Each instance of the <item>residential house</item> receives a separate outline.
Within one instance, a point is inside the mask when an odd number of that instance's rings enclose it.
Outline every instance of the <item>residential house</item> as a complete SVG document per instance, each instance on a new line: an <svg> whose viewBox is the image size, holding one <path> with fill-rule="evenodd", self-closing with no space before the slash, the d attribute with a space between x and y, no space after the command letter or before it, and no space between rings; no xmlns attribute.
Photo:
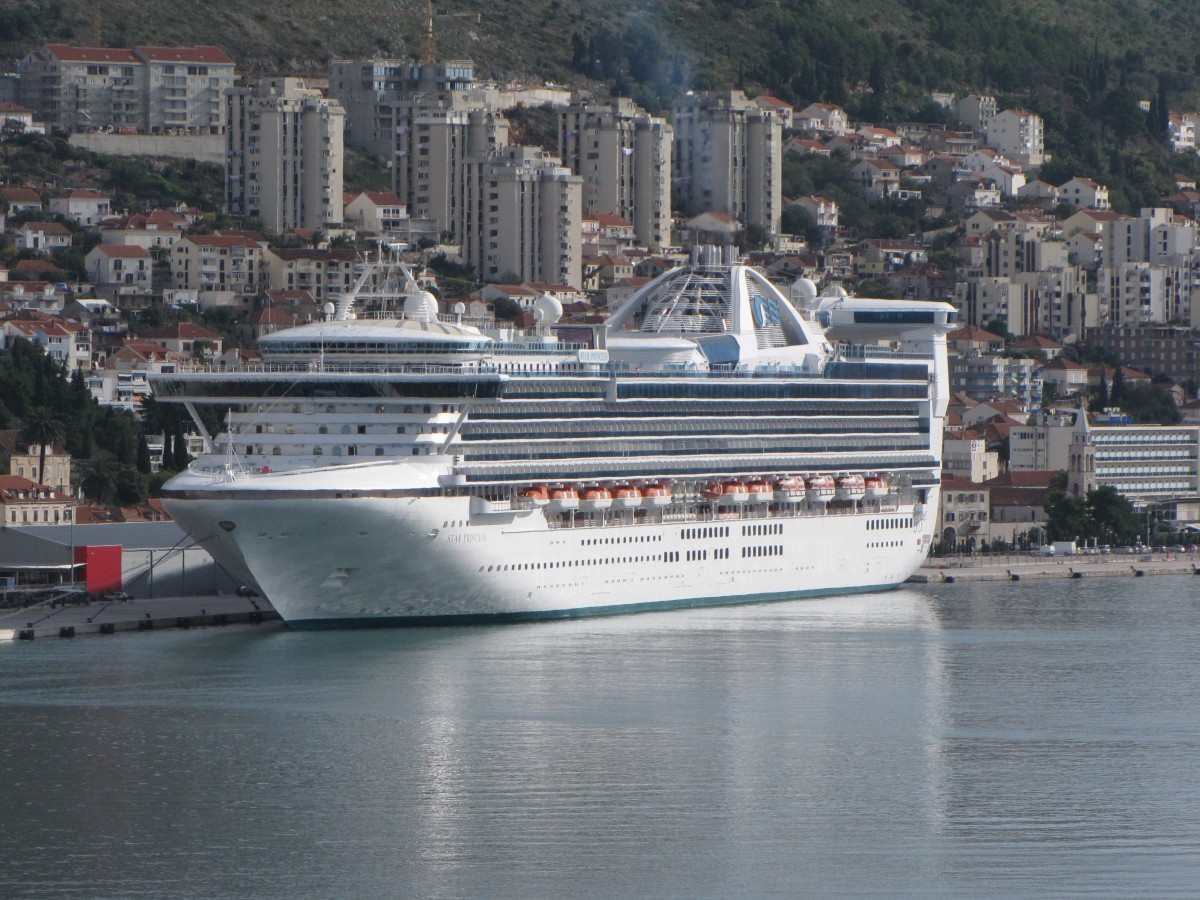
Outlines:
<svg viewBox="0 0 1200 900"><path fill-rule="evenodd" d="M1111 208L1108 188L1089 178L1081 177L1076 177L1059 186L1059 196L1061 201L1069 203L1078 208L1084 208L1100 210L1107 210Z"/></svg>
<svg viewBox="0 0 1200 900"><path fill-rule="evenodd" d="M893 163L884 159L870 159L861 161L851 169L851 177L853 181L862 186L869 197L876 200L884 199L896 193L900 186L900 169Z"/></svg>
<svg viewBox="0 0 1200 900"><path fill-rule="evenodd" d="M145 292L150 292L152 285L153 260L149 251L139 246L130 246L101 243L95 246L85 257L85 264L88 274L95 286L116 285Z"/></svg>
<svg viewBox="0 0 1200 900"><path fill-rule="evenodd" d="M41 467L43 457L41 444L25 442L18 429L0 430L0 455L4 460L8 473L23 478L27 478L38 484L51 487L65 494L70 494L72 490L72 458L68 451L56 443L45 444L44 471Z"/></svg>
<svg viewBox="0 0 1200 900"><path fill-rule="evenodd" d="M585 290L594 291L605 290L615 284L632 278L634 273L632 263L623 257L614 255L604 255L585 260L583 268L583 286Z"/></svg>
<svg viewBox="0 0 1200 900"><path fill-rule="evenodd" d="M195 323L186 322L152 329L143 334L143 339L159 344L167 350L183 356L213 358L220 356L222 352L223 339L220 334Z"/></svg>
<svg viewBox="0 0 1200 900"><path fill-rule="evenodd" d="M251 237L229 234L185 235L171 249L171 269L172 283L175 288L203 291L231 291L243 296L256 294L263 285L262 244Z"/></svg>
<svg viewBox="0 0 1200 900"><path fill-rule="evenodd" d="M840 107L833 104L823 103L813 103L794 114L793 122L796 129L813 131L837 135L846 134L849 130L849 121L846 112Z"/></svg>
<svg viewBox="0 0 1200 900"><path fill-rule="evenodd" d="M983 354L993 354L1002 352L1004 348L1004 338L977 326L972 325L962 327L951 332L946 336L947 346L950 351L960 355Z"/></svg>
<svg viewBox="0 0 1200 900"><path fill-rule="evenodd" d="M52 214L61 216L85 227L98 226L103 218L111 216L111 202L110 198L90 189L73 189L50 198L49 207Z"/></svg>
<svg viewBox="0 0 1200 900"><path fill-rule="evenodd" d="M0 522L7 526L68 523L73 521L75 502L69 495L16 475L1 475L0 480Z"/></svg>
<svg viewBox="0 0 1200 900"><path fill-rule="evenodd" d="M958 100L955 105L955 110L959 122L977 131L985 131L990 121L997 113L997 103L994 96L986 95L970 94Z"/></svg>
<svg viewBox="0 0 1200 900"><path fill-rule="evenodd" d="M773 112L785 131L794 128L794 118L795 114L793 106L778 98L767 94L763 94L754 98L755 103L761 108Z"/></svg>
<svg viewBox="0 0 1200 900"><path fill-rule="evenodd" d="M1055 398L1061 399L1073 396L1086 395L1089 384L1089 378L1088 369L1082 365L1060 357L1042 366L1041 375L1044 384L1053 386Z"/></svg>
<svg viewBox="0 0 1200 900"><path fill-rule="evenodd" d="M48 355L59 365L70 371L88 369L91 363L91 338L88 329L79 322L59 317L35 313L22 313L23 318L11 318L0 321L0 331L4 336L5 344L18 336L42 345Z"/></svg>
<svg viewBox="0 0 1200 900"><path fill-rule="evenodd" d="M899 239L873 238L860 242L857 247L856 267L860 274L881 274L887 271L898 269L910 264L928 262L925 248L917 242Z"/></svg>
<svg viewBox="0 0 1200 900"><path fill-rule="evenodd" d="M318 303L322 304L350 291L354 285L357 254L353 249L339 249L321 250L305 248L290 249L280 248L268 248L262 252L262 273L268 286L273 289L310 291Z"/></svg>
<svg viewBox="0 0 1200 900"><path fill-rule="evenodd" d="M344 222L362 231L385 235L392 235L406 233L408 224L407 208L402 198L393 192L373 191L364 191L357 194L346 193L344 205Z"/></svg>
<svg viewBox="0 0 1200 900"><path fill-rule="evenodd" d="M998 207L1001 203L1001 192L994 182L978 175L969 175L951 185L946 191L947 199L952 209L965 214L989 207Z"/></svg>
<svg viewBox="0 0 1200 900"><path fill-rule="evenodd" d="M17 250L30 250L40 252L52 252L71 248L73 234L67 226L57 222L39 222L32 221L23 223L16 231L14 242Z"/></svg>
<svg viewBox="0 0 1200 900"><path fill-rule="evenodd" d="M806 210L815 226L827 235L832 235L839 227L839 205L834 201L822 196L803 196L798 198L793 202Z"/></svg>
<svg viewBox="0 0 1200 900"><path fill-rule="evenodd" d="M1031 203L1046 209L1051 209L1059 203L1059 191L1058 187L1040 179L1028 180L1016 190L1017 200L1024 202Z"/></svg>
<svg viewBox="0 0 1200 900"><path fill-rule="evenodd" d="M987 144L999 150L1007 157L1023 166L1040 167L1047 158L1044 153L1044 126L1040 116L1022 109L1009 109L998 113L989 120L985 129Z"/></svg>
<svg viewBox="0 0 1200 900"><path fill-rule="evenodd" d="M0 192L0 198L8 204L8 214L15 215L40 212L43 208L41 197L36 191L28 187L1 187Z"/></svg>
<svg viewBox="0 0 1200 900"><path fill-rule="evenodd" d="M989 520L990 516L989 490L968 478L952 473L944 473L942 477L942 488L940 501L938 534L942 542L957 548L976 547L985 540L990 540Z"/></svg>
<svg viewBox="0 0 1200 900"><path fill-rule="evenodd" d="M103 244L134 246L149 250L160 248L169 249L179 240L188 225L188 218L180 213L167 210L154 210L148 213L136 213L115 221L106 221L101 229L101 240Z"/></svg>

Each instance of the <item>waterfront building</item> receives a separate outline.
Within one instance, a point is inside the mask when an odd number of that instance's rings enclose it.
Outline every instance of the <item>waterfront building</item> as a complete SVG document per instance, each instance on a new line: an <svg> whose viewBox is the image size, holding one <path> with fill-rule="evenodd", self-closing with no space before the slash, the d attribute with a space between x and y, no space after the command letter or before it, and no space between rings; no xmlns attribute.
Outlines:
<svg viewBox="0 0 1200 900"><path fill-rule="evenodd" d="M1200 494L1200 425L1090 425L1085 414L1078 413L1073 427L1068 466L1068 490L1079 497L1096 486L1109 485L1137 504Z"/></svg>
<svg viewBox="0 0 1200 900"><path fill-rule="evenodd" d="M956 474L944 472L942 476L942 490L939 517L938 534L942 543L956 545L962 541L974 540L977 544L990 538L990 492L988 488L969 478Z"/></svg>

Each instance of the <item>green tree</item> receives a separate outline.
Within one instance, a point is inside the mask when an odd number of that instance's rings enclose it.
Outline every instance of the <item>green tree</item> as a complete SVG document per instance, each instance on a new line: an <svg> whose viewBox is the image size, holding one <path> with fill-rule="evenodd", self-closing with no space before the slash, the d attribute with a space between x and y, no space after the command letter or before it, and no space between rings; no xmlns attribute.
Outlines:
<svg viewBox="0 0 1200 900"><path fill-rule="evenodd" d="M1045 505L1047 516L1047 530L1050 540L1073 540L1091 536L1095 524L1090 516L1086 498L1063 493L1051 493L1047 498Z"/></svg>
<svg viewBox="0 0 1200 900"><path fill-rule="evenodd" d="M39 449L39 461L37 479L39 483L45 484L45 460L48 448L63 440L64 429L61 423L51 410L43 406L37 406L28 410L24 418L21 433L22 439L30 446L37 445Z"/></svg>
<svg viewBox="0 0 1200 900"><path fill-rule="evenodd" d="M1140 524L1131 502L1110 485L1104 485L1088 492L1086 500L1087 507L1095 526L1095 536L1107 543L1126 543L1131 541L1139 534Z"/></svg>

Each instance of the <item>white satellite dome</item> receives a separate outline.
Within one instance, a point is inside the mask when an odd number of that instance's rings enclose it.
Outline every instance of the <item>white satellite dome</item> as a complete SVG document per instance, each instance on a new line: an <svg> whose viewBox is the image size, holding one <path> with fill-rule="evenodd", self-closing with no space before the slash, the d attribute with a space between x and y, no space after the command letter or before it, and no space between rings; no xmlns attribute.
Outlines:
<svg viewBox="0 0 1200 900"><path fill-rule="evenodd" d="M811 279L800 277L795 280L791 286L791 298L796 302L802 305L808 305L817 297L818 293L816 284Z"/></svg>
<svg viewBox="0 0 1200 900"><path fill-rule="evenodd" d="M560 320L563 314L563 308L560 300L547 293L545 293L535 301L533 307L535 318L541 323L548 325L554 325Z"/></svg>
<svg viewBox="0 0 1200 900"><path fill-rule="evenodd" d="M428 322L436 320L438 309L437 300L432 294L426 291L420 291L407 296L404 303L404 316L410 319Z"/></svg>

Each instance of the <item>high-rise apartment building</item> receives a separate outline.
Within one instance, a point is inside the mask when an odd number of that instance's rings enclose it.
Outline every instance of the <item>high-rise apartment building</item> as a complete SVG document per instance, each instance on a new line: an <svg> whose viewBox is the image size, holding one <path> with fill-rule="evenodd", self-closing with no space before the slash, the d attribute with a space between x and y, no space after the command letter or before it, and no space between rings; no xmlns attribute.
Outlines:
<svg viewBox="0 0 1200 900"><path fill-rule="evenodd" d="M346 113L346 143L390 160L394 149L392 131L394 115L389 106L402 99L421 93L428 103L438 95L471 90L475 85L473 63L468 60L450 60L420 64L394 59L377 58L373 59L335 59L330 63L329 96L339 101Z"/></svg>
<svg viewBox="0 0 1200 900"><path fill-rule="evenodd" d="M463 256L483 280L493 280L505 273L513 273L522 281L534 281L580 287L582 274L581 222L582 216L582 180L556 158L547 156L539 147L508 147L491 156L472 157L464 162Z"/></svg>
<svg viewBox="0 0 1200 900"><path fill-rule="evenodd" d="M615 214L632 224L638 242L656 251L671 242L671 167L673 128L664 119L650 115L627 98L616 98L608 101L576 104L559 113L559 152L564 164L583 179L583 207L585 212Z"/></svg>
<svg viewBox="0 0 1200 900"><path fill-rule="evenodd" d="M261 218L266 226L280 232L296 228L322 229L343 221L343 111L341 105L304 86L302 80L291 78L265 78L251 85L234 87L227 94L228 121L227 210L233 214Z"/></svg>
<svg viewBox="0 0 1200 900"><path fill-rule="evenodd" d="M482 157L499 151L508 145L508 122L501 114L472 100L459 91L436 96L414 95L391 104L393 144L393 191L406 202L410 216L435 220L440 230L463 238L463 177L465 160L472 157Z"/></svg>
<svg viewBox="0 0 1200 900"><path fill-rule="evenodd" d="M770 109L762 109L739 90L716 93L689 93L674 105L673 112L675 147L673 158L676 196L693 215L708 211L724 212L749 225L761 226L771 235L778 234L781 209L782 130L778 115Z"/></svg>
<svg viewBox="0 0 1200 900"><path fill-rule="evenodd" d="M48 127L67 132L109 129L156 133L219 134L225 130L223 93L235 83L234 62L219 48L212 46L176 47L147 46L125 49L50 44L27 55L18 65L21 103L31 108Z"/></svg>

